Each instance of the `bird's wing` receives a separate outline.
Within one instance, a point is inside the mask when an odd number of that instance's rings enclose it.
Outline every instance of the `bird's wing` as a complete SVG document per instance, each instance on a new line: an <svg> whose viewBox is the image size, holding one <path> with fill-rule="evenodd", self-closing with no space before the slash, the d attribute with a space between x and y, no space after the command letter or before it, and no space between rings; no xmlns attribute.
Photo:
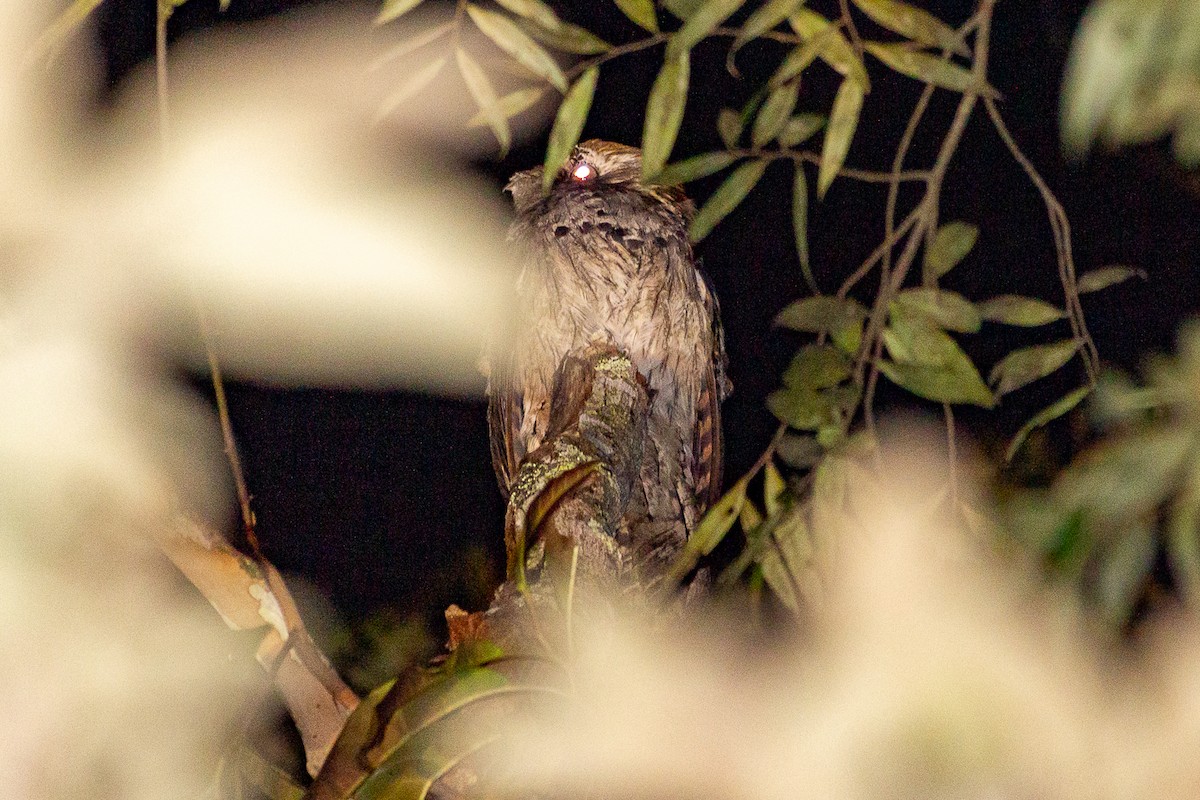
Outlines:
<svg viewBox="0 0 1200 800"><path fill-rule="evenodd" d="M488 419L491 456L502 494L507 500L513 478L524 455L519 436L523 410L523 394L514 379L510 357L492 356L488 384Z"/></svg>
<svg viewBox="0 0 1200 800"><path fill-rule="evenodd" d="M722 487L723 457L723 435L721 421L721 403L732 390L732 385L727 376L727 360L719 304L706 275L698 270L701 277L700 286L705 308L711 321L711 357L706 364L701 383L701 389L697 402L697 421L694 441L696 489L701 512L720 499Z"/></svg>

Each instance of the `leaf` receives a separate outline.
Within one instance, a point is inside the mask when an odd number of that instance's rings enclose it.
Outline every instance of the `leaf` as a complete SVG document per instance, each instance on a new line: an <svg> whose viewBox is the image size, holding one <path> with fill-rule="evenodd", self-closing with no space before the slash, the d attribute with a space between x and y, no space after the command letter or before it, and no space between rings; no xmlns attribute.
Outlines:
<svg viewBox="0 0 1200 800"><path fill-rule="evenodd" d="M668 42L665 58L669 60L677 58L708 36L711 32L744 4L745 0L705 0L687 18L679 30L672 34Z"/></svg>
<svg viewBox="0 0 1200 800"><path fill-rule="evenodd" d="M1002 295L988 300L978 305L979 313L983 319L994 322L1025 327L1034 327L1044 325L1065 318L1067 313L1060 309L1039 299L1013 295Z"/></svg>
<svg viewBox="0 0 1200 800"><path fill-rule="evenodd" d="M583 73L570 88L558 110L549 138L543 170L543 193L549 193L558 172L579 140L591 106L599 74L599 66L592 66Z"/></svg>
<svg viewBox="0 0 1200 800"><path fill-rule="evenodd" d="M414 73L393 93L383 101L377 113L378 118L385 117L405 101L419 93L423 89L427 87L440 72L448 61L448 56L436 59L424 65Z"/></svg>
<svg viewBox="0 0 1200 800"><path fill-rule="evenodd" d="M782 379L787 387L800 387L816 390L835 386L848 378L851 373L852 361L843 353L830 345L820 345L812 344L804 347L799 351L783 374Z"/></svg>
<svg viewBox="0 0 1200 800"><path fill-rule="evenodd" d="M996 402L972 364L969 371L943 366L934 366L889 362L880 360L879 370L893 383L920 397L937 402L956 404L970 404L990 409Z"/></svg>
<svg viewBox="0 0 1200 800"><path fill-rule="evenodd" d="M483 69L461 48L456 48L455 56L461 73L470 93L478 105L499 144L502 158L507 152L511 143L511 135L507 120L499 106L495 92Z"/></svg>
<svg viewBox="0 0 1200 800"><path fill-rule="evenodd" d="M1027 421L1013 438L1008 447L1005 454L1005 461L1011 461L1028 436L1035 430L1064 415L1073 409L1092 391L1091 387L1085 386L1072 391L1049 406L1040 411Z"/></svg>
<svg viewBox="0 0 1200 800"><path fill-rule="evenodd" d="M795 108L799 94L799 81L793 81L772 90L756 116L751 135L751 140L754 147L759 148L776 138L787 122Z"/></svg>
<svg viewBox="0 0 1200 800"><path fill-rule="evenodd" d="M781 147L785 149L791 148L807 140L825 125L827 119L824 115L809 113L803 113L792 117L787 121L778 137L778 141Z"/></svg>
<svg viewBox="0 0 1200 800"><path fill-rule="evenodd" d="M995 365L989 375L989 383L995 386L997 396L1008 393L1024 386L1055 371L1067 363L1079 349L1082 343L1078 340L1073 339L1042 345L1038 345L1017 350L1011 352Z"/></svg>
<svg viewBox="0 0 1200 800"><path fill-rule="evenodd" d="M721 542L739 516L742 506L746 499L747 480L743 478L735 483L707 512L684 546L683 550L671 568L670 574L672 582L680 581L694 568L700 557L708 554Z"/></svg>
<svg viewBox="0 0 1200 800"><path fill-rule="evenodd" d="M781 23L801 5L805 0L768 0L764 4L754 11L746 20L730 48L727 65L732 66L735 55L743 46ZM736 74L736 69L730 69L731 73Z"/></svg>
<svg viewBox="0 0 1200 800"><path fill-rule="evenodd" d="M429 29L394 46L373 61L369 67L369 71L375 71L392 61L429 44L448 33L454 28L454 24L450 22Z"/></svg>
<svg viewBox="0 0 1200 800"><path fill-rule="evenodd" d="M927 46L950 51L963 56L970 53L953 28L923 9L895 0L854 0L855 5L874 21L887 29Z"/></svg>
<svg viewBox="0 0 1200 800"><path fill-rule="evenodd" d="M924 254L924 278L926 283L932 283L934 278L942 277L962 261L974 246L978 238L979 230L977 226L963 221L952 221L939 227L932 242L928 246Z"/></svg>
<svg viewBox="0 0 1200 800"><path fill-rule="evenodd" d="M567 80L558 65L548 52L523 31L507 16L468 4L467 12L478 28L499 47L535 74L545 79L561 92L567 92Z"/></svg>
<svg viewBox="0 0 1200 800"><path fill-rule="evenodd" d="M323 796L340 798L349 797L366 776L366 767L358 761L360 753L369 746L378 734L380 727L378 707L390 693L396 681L390 680L373 690L361 700L345 723L312 786L313 796Z"/></svg>
<svg viewBox="0 0 1200 800"><path fill-rule="evenodd" d="M45 57L51 57L104 0L75 0L67 8L63 10L37 38L30 47L26 60L31 61Z"/></svg>
<svg viewBox="0 0 1200 800"><path fill-rule="evenodd" d="M738 521L744 533L748 534L756 529L764 521L762 515L752 501L747 499L743 504L738 515Z"/></svg>
<svg viewBox="0 0 1200 800"><path fill-rule="evenodd" d="M789 433L780 438L775 450L777 456L790 466L796 469L809 469L817 465L824 456L825 450L813 437L797 435Z"/></svg>
<svg viewBox="0 0 1200 800"><path fill-rule="evenodd" d="M1180 493L1172 503L1167 527L1166 550L1173 578L1190 610L1194 612L1200 602L1200 476L1193 465Z"/></svg>
<svg viewBox="0 0 1200 800"><path fill-rule="evenodd" d="M837 421L837 412L840 406L835 395L800 386L796 386L772 392L768 395L765 402L769 411L780 421L797 430L815 431Z"/></svg>
<svg viewBox="0 0 1200 800"><path fill-rule="evenodd" d="M374 25L379 26L387 23L397 18L410 11L420 4L423 0L384 0L381 8L373 23Z"/></svg>
<svg viewBox="0 0 1200 800"><path fill-rule="evenodd" d="M861 323L868 315L867 309L853 299L824 296L818 296L803 299L790 304L777 314L773 321L774 325L804 332L833 332L854 324Z"/></svg>
<svg viewBox="0 0 1200 800"><path fill-rule="evenodd" d="M668 160L681 125L686 102L690 68L690 57L687 50L678 59L665 61L652 87L647 104L642 143L643 157L643 178L650 182L662 169Z"/></svg>
<svg viewBox="0 0 1200 800"><path fill-rule="evenodd" d="M935 323L942 328L962 332L977 332L981 325L981 315L972 303L957 293L939 288L922 287L904 290L899 293L893 303L910 312L916 313Z"/></svg>
<svg viewBox="0 0 1200 800"><path fill-rule="evenodd" d="M639 26L652 33L659 33L656 11L652 0L614 0L617 6L626 17Z"/></svg>
<svg viewBox="0 0 1200 800"><path fill-rule="evenodd" d="M787 489L786 482L774 463L768 460L764 467L764 506L768 515L775 515L781 508L780 498Z"/></svg>
<svg viewBox="0 0 1200 800"><path fill-rule="evenodd" d="M1153 565L1157 547L1156 537L1152 528L1144 522L1134 524L1121 531L1099 556L1098 572L1095 588L1096 599L1102 612L1111 624L1121 627L1127 623Z"/></svg>
<svg viewBox="0 0 1200 800"><path fill-rule="evenodd" d="M561 21L557 27L549 29L523 19L516 22L522 30L534 38L560 51L580 55L590 55L604 53L612 49L612 45L582 27Z"/></svg>
<svg viewBox="0 0 1200 800"><path fill-rule="evenodd" d="M811 267L807 233L808 201L808 185L802 162L797 161L794 165L792 207L793 230L796 250L802 273L807 285L814 294L821 294Z"/></svg>
<svg viewBox="0 0 1200 800"><path fill-rule="evenodd" d="M660 4L675 16L682 20L686 20L696 13L705 0L660 0Z"/></svg>
<svg viewBox="0 0 1200 800"><path fill-rule="evenodd" d="M736 161L737 156L726 151L715 151L694 156L683 161L666 166L654 181L661 185L678 185L699 179L715 173L729 166Z"/></svg>
<svg viewBox="0 0 1200 800"><path fill-rule="evenodd" d="M817 49L817 55L834 69L844 76L852 79L860 85L864 94L870 90L870 83L865 66L858 54L834 24L819 14L805 7L788 17L789 24L797 34L810 41L820 35L821 40Z"/></svg>
<svg viewBox="0 0 1200 800"><path fill-rule="evenodd" d="M810 540L808 526L802 514L792 513L782 525L766 533L767 540L764 544L759 560L764 580L782 604L795 613L799 611L802 599L812 601L816 592L811 584L814 577L809 567L813 556L813 547ZM802 580L802 576L808 577L808 581Z"/></svg>
<svg viewBox="0 0 1200 800"><path fill-rule="evenodd" d="M1134 277L1139 277L1144 280L1148 279L1145 271L1131 267L1114 265L1100 268L1086 273L1079 277L1077 284L1077 289L1080 294L1098 291Z"/></svg>
<svg viewBox="0 0 1200 800"><path fill-rule="evenodd" d="M944 58L909 48L902 44L885 44L874 42L865 42L863 48L895 71L926 83L961 93L972 92L986 97L997 98L998 92L985 82L979 81L973 73Z"/></svg>
<svg viewBox="0 0 1200 800"><path fill-rule="evenodd" d="M555 30L564 24L551 7L541 0L496 0L497 4L509 11L536 24L543 29L549 31Z"/></svg>
<svg viewBox="0 0 1200 800"><path fill-rule="evenodd" d="M855 81L848 78L842 81L831 109L828 128L825 135L818 175L817 194L822 198L842 167L846 157L857 126L864 97L863 88Z"/></svg>
<svg viewBox="0 0 1200 800"><path fill-rule="evenodd" d="M766 160L755 160L743 164L731 173L697 213L689 228L689 234L693 242L700 241L745 198L762 176L768 163Z"/></svg>
<svg viewBox="0 0 1200 800"><path fill-rule="evenodd" d="M547 89L543 87L529 87L517 90L499 99L497 105L500 111L506 119L516 116L534 105L545 95ZM485 115L481 110L468 120L468 127L477 127L489 124Z"/></svg>
<svg viewBox="0 0 1200 800"><path fill-rule="evenodd" d="M722 108L717 117L717 130L723 144L730 149L735 149L740 138L744 125L740 114L732 109Z"/></svg>

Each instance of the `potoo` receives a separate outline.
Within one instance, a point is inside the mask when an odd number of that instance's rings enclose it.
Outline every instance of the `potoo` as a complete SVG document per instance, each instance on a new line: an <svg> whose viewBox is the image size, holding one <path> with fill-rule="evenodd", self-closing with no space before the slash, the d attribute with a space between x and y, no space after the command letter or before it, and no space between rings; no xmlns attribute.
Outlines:
<svg viewBox="0 0 1200 800"><path fill-rule="evenodd" d="M639 149L593 139L577 146L545 196L542 166L517 173L508 184L518 215L509 235L526 246L530 257L518 281L519 325L512 352L493 356L489 376L489 422L494 466L506 497L523 457L541 445L547 429L556 372L570 354L581 354L592 342L608 342L628 355L649 387L650 405L639 480L634 487L619 535L643 565L661 568L673 558L720 490L722 451L720 403L730 390L717 302L694 260L687 230L694 208L680 188L644 184Z"/></svg>

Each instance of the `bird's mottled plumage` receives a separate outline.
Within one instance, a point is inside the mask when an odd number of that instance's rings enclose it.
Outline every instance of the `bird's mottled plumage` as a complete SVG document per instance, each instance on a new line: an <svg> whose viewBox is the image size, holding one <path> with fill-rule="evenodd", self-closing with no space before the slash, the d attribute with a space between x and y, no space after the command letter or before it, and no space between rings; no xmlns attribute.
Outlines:
<svg viewBox="0 0 1200 800"><path fill-rule="evenodd" d="M568 354L579 354L593 341L607 341L628 354L648 385L651 403L639 485L634 487L622 534L641 556L661 562L672 557L694 528L700 516L719 491L721 455L720 402L729 391L716 299L696 266L686 229L694 209L680 188L643 184L640 150L596 139L580 144L557 177L549 194L543 195L541 166L515 174L508 185L518 214L511 235L528 248L529 260L517 285L520 324L512 351L490 356L489 411L493 458L502 488L506 494L522 458L542 443L550 418L550 400L556 372Z"/></svg>

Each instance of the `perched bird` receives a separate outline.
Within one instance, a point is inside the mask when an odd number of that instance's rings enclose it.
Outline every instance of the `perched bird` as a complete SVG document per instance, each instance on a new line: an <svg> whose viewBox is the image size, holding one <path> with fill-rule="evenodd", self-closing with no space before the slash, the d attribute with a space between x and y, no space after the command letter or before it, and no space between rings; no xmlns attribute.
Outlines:
<svg viewBox="0 0 1200 800"><path fill-rule="evenodd" d="M518 281L519 326L512 351L492 355L489 376L489 423L494 466L506 497L523 457L543 443L550 417L555 374L568 355L582 353L591 342L608 342L629 356L648 386L651 401L640 472L619 534L643 567L662 568L672 559L720 491L722 452L720 403L730 391L717 301L696 264L687 231L694 207L680 188L643 183L640 150L599 139L579 144L544 195L542 166L516 173L507 186L518 214L509 235L525 246L529 257Z"/></svg>

